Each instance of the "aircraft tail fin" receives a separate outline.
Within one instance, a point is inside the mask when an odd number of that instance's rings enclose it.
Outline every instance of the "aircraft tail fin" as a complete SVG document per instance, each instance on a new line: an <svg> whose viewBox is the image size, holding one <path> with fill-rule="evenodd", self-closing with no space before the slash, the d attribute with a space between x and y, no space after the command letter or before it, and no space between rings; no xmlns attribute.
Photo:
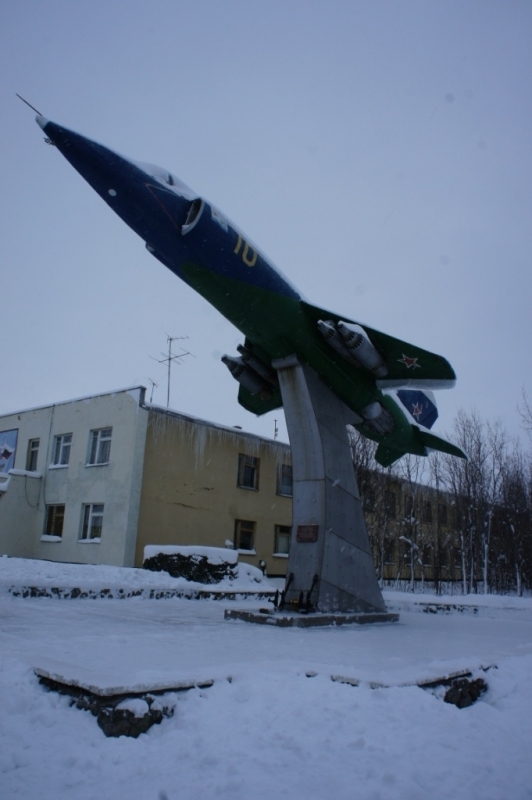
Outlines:
<svg viewBox="0 0 532 800"><path fill-rule="evenodd" d="M411 452L415 455L427 455L429 450L438 451L465 459L467 458L466 454L458 447L450 442L427 431L411 426L415 437L413 448ZM380 443L375 454L375 459L381 466L386 468L390 466L407 453L405 451L397 450L383 443Z"/></svg>
<svg viewBox="0 0 532 800"><path fill-rule="evenodd" d="M425 448L438 451L467 460L467 456L461 448L444 439L426 431L417 428L418 436Z"/></svg>
<svg viewBox="0 0 532 800"><path fill-rule="evenodd" d="M428 391L405 389L401 389L396 392L398 398L409 413L416 421L420 425L428 429L432 428L438 416L438 412L435 399L433 393Z"/></svg>

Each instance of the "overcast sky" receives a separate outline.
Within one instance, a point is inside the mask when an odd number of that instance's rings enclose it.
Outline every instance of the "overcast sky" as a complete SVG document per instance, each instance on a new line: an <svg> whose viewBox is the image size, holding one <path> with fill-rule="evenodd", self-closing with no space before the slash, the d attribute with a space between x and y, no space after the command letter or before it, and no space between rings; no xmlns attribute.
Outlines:
<svg viewBox="0 0 532 800"><path fill-rule="evenodd" d="M237 385L219 359L224 352L232 354L243 336L202 299L147 253L142 242L102 201L54 148L45 145L33 113L14 96L18 91L45 116L133 158L165 166L225 212L311 301L447 357L458 374L456 389L438 393L440 417L434 432L447 431L458 408L475 409L486 419L500 418L513 435L520 429L516 409L523 385L532 397L532 154L532 3L528 0L362 1L352 0L93 0L88 4L63 0L4 0L0 7L1 149L0 217L2 228L0 304L2 318L0 414L155 380L154 403L166 404L166 372L155 360L166 347L166 334L190 337L182 344L195 354L173 370L170 405L177 410L272 436L276 418L286 439L281 412L257 419L237 405Z"/></svg>

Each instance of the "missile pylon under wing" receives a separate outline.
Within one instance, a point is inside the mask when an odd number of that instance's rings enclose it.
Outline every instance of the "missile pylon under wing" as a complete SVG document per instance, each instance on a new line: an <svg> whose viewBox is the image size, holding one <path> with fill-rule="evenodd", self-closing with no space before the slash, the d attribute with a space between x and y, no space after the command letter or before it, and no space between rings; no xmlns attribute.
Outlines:
<svg viewBox="0 0 532 800"><path fill-rule="evenodd" d="M240 384L238 402L257 416L284 404L273 364L295 354L302 364L309 365L352 414L350 420L362 434L377 442L376 460L386 467L405 454L426 455L432 449L465 458L461 449L416 424L405 402L398 402L393 390L429 390L454 386L455 372L444 358L380 332L358 322L304 302L300 294L262 254L217 208L205 201L167 170L129 160L101 145L38 115L37 121L48 139L103 199L143 239L149 252L220 311L246 338L239 357L224 356L223 361Z"/></svg>

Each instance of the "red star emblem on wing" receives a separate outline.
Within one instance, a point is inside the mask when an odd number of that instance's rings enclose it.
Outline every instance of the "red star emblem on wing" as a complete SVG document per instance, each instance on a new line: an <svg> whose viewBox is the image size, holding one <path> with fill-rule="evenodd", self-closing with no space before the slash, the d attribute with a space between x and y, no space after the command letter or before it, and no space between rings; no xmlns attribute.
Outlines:
<svg viewBox="0 0 532 800"><path fill-rule="evenodd" d="M402 359L398 359L399 363L404 363L408 369L413 368L419 368L422 366L417 363L419 358L413 358L409 357L405 354L402 354Z"/></svg>

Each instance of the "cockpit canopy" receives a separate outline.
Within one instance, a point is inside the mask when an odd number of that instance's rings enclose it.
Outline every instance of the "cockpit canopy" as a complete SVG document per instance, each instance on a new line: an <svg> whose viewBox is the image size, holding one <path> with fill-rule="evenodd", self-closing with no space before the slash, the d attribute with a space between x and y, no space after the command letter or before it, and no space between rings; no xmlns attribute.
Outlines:
<svg viewBox="0 0 532 800"><path fill-rule="evenodd" d="M182 181L167 170L152 164L134 161L131 162L136 166L158 182L185 199L190 200L194 200L199 196L192 190Z"/></svg>

